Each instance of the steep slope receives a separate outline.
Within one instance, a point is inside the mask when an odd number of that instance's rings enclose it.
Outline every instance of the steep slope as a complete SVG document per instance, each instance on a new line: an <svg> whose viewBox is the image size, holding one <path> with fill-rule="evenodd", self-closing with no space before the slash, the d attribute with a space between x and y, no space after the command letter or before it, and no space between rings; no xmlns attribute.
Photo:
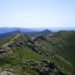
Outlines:
<svg viewBox="0 0 75 75"><path fill-rule="evenodd" d="M64 58L66 59L64 60L71 62L69 63L73 63L72 64L75 68L75 31L61 31L54 33L45 39L40 38L38 37L37 41L40 45L41 47L45 49L54 51L54 52L60 56L61 56ZM62 57L60 57L60 58L61 58ZM75 69L74 68L74 70L75 70Z"/></svg>
<svg viewBox="0 0 75 75"><path fill-rule="evenodd" d="M56 33L56 36L54 36L50 37L51 41L52 39L54 43L55 41L54 45L55 44L54 46L56 46L54 47L58 49L55 51L60 55L61 55L71 62L75 67L75 31L67 31L69 32L65 31L61 31L60 33ZM55 35L55 34L54 33L54 35ZM59 48L57 48L57 47L58 47Z"/></svg>
<svg viewBox="0 0 75 75"><path fill-rule="evenodd" d="M7 38L3 40L7 40L9 41L5 41L2 43L0 42L1 47L0 51L1 49L0 53L1 51L0 56L0 59L1 75L5 73L10 73L8 74L12 75L14 72L14 75L73 75L72 72L72 65L71 65L67 63L63 60L62 60L53 54L52 53L52 51L48 51L47 48L43 49L44 48L39 45L41 44L39 44L36 42L35 42L26 35L21 33L22 34L18 33L20 34L12 35L10 39ZM9 51L7 48L7 47L10 48L11 54ZM3 50L5 51L2 52L2 50ZM51 54L47 54L50 53L51 53ZM11 72L12 74L10 74Z"/></svg>

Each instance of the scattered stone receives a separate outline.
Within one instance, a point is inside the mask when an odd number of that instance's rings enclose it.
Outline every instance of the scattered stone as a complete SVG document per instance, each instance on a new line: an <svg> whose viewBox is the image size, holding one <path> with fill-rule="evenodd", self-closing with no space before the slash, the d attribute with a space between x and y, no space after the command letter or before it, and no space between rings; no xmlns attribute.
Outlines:
<svg viewBox="0 0 75 75"><path fill-rule="evenodd" d="M40 61L42 62L38 61L32 62L30 65L30 67L38 72L39 72L40 75L51 75L49 74L54 75L66 75L64 71L60 71L62 70L60 69L56 66L54 62L51 62L46 60L44 61Z"/></svg>
<svg viewBox="0 0 75 75"><path fill-rule="evenodd" d="M10 69L3 69L5 70L1 69L0 74L1 75L19 75L14 71L16 70Z"/></svg>

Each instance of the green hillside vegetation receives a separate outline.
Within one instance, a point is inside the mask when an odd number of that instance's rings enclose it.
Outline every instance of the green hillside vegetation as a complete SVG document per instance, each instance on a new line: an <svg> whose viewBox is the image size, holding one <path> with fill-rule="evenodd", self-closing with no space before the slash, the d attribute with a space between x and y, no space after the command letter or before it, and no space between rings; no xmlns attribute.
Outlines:
<svg viewBox="0 0 75 75"><path fill-rule="evenodd" d="M37 41L40 45L41 47L47 49L47 50L51 50L55 52L57 53L55 54L59 54L58 55L63 57L64 59L65 57L65 60L70 62L70 64L71 62L74 67L73 68L75 67L75 31L61 31L59 32L53 33L53 34L49 36L48 40L45 40L44 38L44 40L40 38L37 39ZM41 41L42 41L42 42L41 43ZM75 70L75 69L74 68L74 70Z"/></svg>
<svg viewBox="0 0 75 75"><path fill-rule="evenodd" d="M36 70L32 68L31 67L30 65L36 62L40 63L40 62L42 63L42 61L47 61L54 62L57 67L59 68L58 70L62 69L65 73L67 75L73 75L73 68L72 68L73 66L60 58L56 56L48 56L40 54L36 52L31 48L27 47L20 47L15 44L18 44L20 42L25 42L23 41L31 40L28 36L21 34L20 36L13 40L14 41L13 44L10 44L15 46L10 47L12 51L12 52L11 54L7 53L8 54L0 54L0 67L3 69L11 69L11 68L15 70L15 74L13 75L41 75L43 74L38 74L40 73ZM66 58L70 56L68 54L67 57L63 55L65 55L65 53L63 53L62 49L60 49L57 43L57 46L51 41L53 43L51 43L45 40L40 39L36 39L38 40L36 41L42 49L46 50L53 51L58 54L58 55L64 57L66 60ZM8 42L12 40L11 39L15 37L16 36L13 36L9 37L3 40L1 40L0 45L1 48L2 46L3 45ZM59 35L58 37L53 36L48 38L51 38L49 39L52 40L59 37L60 39ZM52 72L48 73L48 75L55 75L53 72L55 71L50 71ZM41 66L40 68L43 68L42 65ZM65 35L67 36L65 32L64 36ZM71 60L69 59L71 58L67 59L67 60ZM62 74L57 74L60 75ZM62 40L64 40L63 38ZM58 42L57 40L56 42ZM59 51L60 50L62 51Z"/></svg>

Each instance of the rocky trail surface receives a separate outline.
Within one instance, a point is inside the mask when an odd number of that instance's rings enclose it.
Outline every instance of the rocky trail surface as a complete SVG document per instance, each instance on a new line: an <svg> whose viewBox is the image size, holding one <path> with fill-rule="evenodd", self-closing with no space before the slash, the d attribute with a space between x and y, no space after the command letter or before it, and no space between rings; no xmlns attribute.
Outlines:
<svg viewBox="0 0 75 75"><path fill-rule="evenodd" d="M12 53L12 49L11 51L10 47L8 47L9 45L13 43L15 39L17 39L20 35L21 34L17 34L14 38L12 38L10 42L5 43L1 48L0 50L0 54L4 53L6 53L4 52L9 53L7 52Z"/></svg>

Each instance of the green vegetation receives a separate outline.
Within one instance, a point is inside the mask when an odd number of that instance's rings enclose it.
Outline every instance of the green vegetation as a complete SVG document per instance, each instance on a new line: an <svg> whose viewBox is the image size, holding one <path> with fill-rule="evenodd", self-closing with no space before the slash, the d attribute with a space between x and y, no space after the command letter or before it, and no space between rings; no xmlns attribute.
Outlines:
<svg viewBox="0 0 75 75"><path fill-rule="evenodd" d="M71 62L74 67L73 68L75 67L75 31L59 31L61 32L57 32L52 35L53 36L49 36L49 40L48 38L49 42L45 40L39 39L37 41L40 45L41 47L48 49L46 50L51 50L55 51L58 55L63 57L64 59L65 57L65 60L70 62L70 64ZM41 43L41 41L42 41L42 42ZM45 47L43 47L43 46L44 46ZM74 68L74 70L75 70L75 69Z"/></svg>
<svg viewBox="0 0 75 75"><path fill-rule="evenodd" d="M32 74L32 75L37 75L37 73L35 71L31 69L31 70L29 66L23 63L24 60L26 62L26 61L43 61L44 60L54 61L56 64L65 70L66 73L67 73L67 75L72 75L71 71L72 72L72 66L66 63L60 59L55 57L47 57L47 56L40 55L32 51L30 49L24 49L24 48L13 48L12 50L13 50L13 52L12 55L10 57L8 57L6 59L5 58L0 59L1 62L0 62L1 67L4 67L4 68L11 68L11 67L15 67L17 69L18 68L18 69L21 69L21 73L29 73L30 75ZM23 74L24 75L24 74ZM26 75L26 74L25 75Z"/></svg>
<svg viewBox="0 0 75 75"><path fill-rule="evenodd" d="M11 48L12 52L11 54L7 54L6 56L2 57L1 58L2 54L0 56L0 67L3 68L9 68L9 69L13 68L18 70L19 74L20 75L38 75L40 74L36 71L30 68L30 62L37 61L49 60L49 61L53 62L58 66L65 71L66 75L73 75L73 68L72 64L73 66L75 62L74 61L74 56L75 58L74 52L75 54L74 49L75 49L74 44L75 39L74 39L75 37L74 32L63 32L56 34L56 33L53 35L49 37L49 43L47 40L43 40L39 38L39 39L36 40L36 41L39 45L40 47L41 45L42 49L50 51L54 51L57 55L58 56L51 56L41 55L35 52L30 48L26 47L25 48L21 47L17 47L15 46ZM23 35L19 36L16 40L13 40L17 42L28 40L29 38L25 35L21 36ZM0 41L0 47L4 44L10 41L13 37L12 36L10 37Z"/></svg>

